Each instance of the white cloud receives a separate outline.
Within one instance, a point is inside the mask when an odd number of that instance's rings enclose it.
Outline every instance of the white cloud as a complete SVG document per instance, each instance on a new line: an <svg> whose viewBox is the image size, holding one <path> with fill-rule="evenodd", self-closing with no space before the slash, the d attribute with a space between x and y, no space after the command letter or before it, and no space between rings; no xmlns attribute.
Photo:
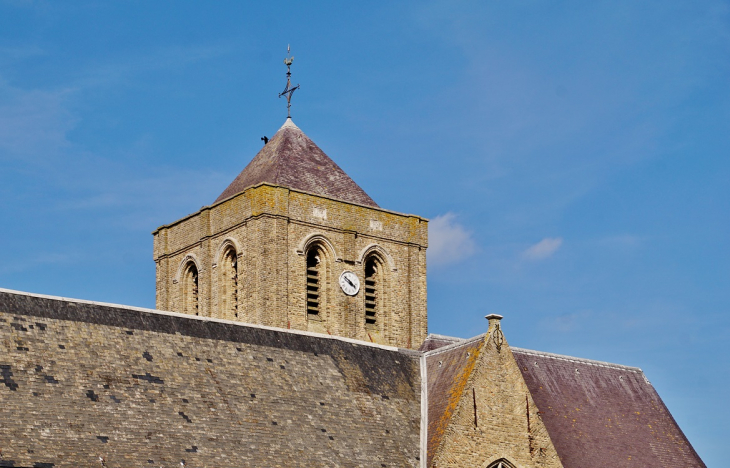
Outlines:
<svg viewBox="0 0 730 468"><path fill-rule="evenodd" d="M553 255L561 246L563 242L563 238L559 237L557 238L544 238L539 242L531 246L522 253L523 257L530 260L540 260L545 259Z"/></svg>
<svg viewBox="0 0 730 468"><path fill-rule="evenodd" d="M477 249L471 232L467 230L460 224L455 221L456 217L454 213L449 212L445 214L437 216L429 222L429 247L427 252L429 264L433 266L459 262L475 253Z"/></svg>

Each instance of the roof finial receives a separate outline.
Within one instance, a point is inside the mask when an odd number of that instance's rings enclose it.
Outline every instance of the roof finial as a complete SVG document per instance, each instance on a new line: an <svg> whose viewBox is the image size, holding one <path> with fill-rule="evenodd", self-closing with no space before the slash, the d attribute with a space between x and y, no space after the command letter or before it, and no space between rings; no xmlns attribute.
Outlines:
<svg viewBox="0 0 730 468"><path fill-rule="evenodd" d="M291 103L291 98L294 91L300 88L299 84L292 88L291 85L291 72L290 67L293 61L294 57L289 57L290 53L290 45L288 45L287 50L287 56L284 60L284 63L287 67L287 83L285 88L283 92L279 93L279 98L286 95L287 101L287 107L288 119L292 118L291 117L290 111Z"/></svg>

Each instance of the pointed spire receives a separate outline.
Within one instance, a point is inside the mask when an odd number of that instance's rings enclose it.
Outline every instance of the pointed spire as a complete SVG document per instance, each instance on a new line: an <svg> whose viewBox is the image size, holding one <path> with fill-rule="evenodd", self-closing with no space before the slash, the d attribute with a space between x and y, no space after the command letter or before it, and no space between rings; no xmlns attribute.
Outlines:
<svg viewBox="0 0 730 468"><path fill-rule="evenodd" d="M292 117L288 117L285 122L280 129L280 130L288 128L296 129L301 131L298 126L296 126L291 118Z"/></svg>
<svg viewBox="0 0 730 468"><path fill-rule="evenodd" d="M293 122L291 118L287 118L284 124L243 170L215 201L218 202L242 192L252 186L265 182L351 203L375 207L379 206L368 195Z"/></svg>

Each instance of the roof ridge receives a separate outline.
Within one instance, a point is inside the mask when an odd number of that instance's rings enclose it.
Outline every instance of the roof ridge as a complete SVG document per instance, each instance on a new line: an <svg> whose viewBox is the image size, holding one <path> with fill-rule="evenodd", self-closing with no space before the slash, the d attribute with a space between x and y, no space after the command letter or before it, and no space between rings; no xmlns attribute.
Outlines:
<svg viewBox="0 0 730 468"><path fill-rule="evenodd" d="M275 134L272 138L273 140L278 133L282 131L286 128L291 128L296 129L301 131L293 122L289 116L285 121L285 122ZM276 169L275 180L278 181L280 176L282 167L281 165L277 165ZM245 187L243 191L246 191ZM267 144L269 143L264 143Z"/></svg>
<svg viewBox="0 0 730 468"><path fill-rule="evenodd" d="M452 350L463 346L467 345L484 338L487 333L484 333L468 339L463 339L460 341L441 347L435 349L424 353L425 356L428 357Z"/></svg>
<svg viewBox="0 0 730 468"><path fill-rule="evenodd" d="M464 338L456 337L445 335L433 333L429 333L426 338L427 339L431 338L445 340L456 342L465 340Z"/></svg>
<svg viewBox="0 0 730 468"><path fill-rule="evenodd" d="M313 337L329 339L340 341L392 351L396 351L401 353L412 354L412 350L339 336L312 332L304 330L288 329L281 328L235 321L211 317L206 317L180 313L120 304L101 302L57 296L33 293L8 289L4 288L0 288L0 293L4 293L30 297L74 303L116 308L154 314L207 322L221 323L245 327Z"/></svg>
<svg viewBox="0 0 730 468"><path fill-rule="evenodd" d="M545 357L553 359L602 367L611 368L619 370L626 370L643 374L643 370L639 367L629 366L601 361L558 354L515 347L510 347L513 353L515 352L530 355Z"/></svg>

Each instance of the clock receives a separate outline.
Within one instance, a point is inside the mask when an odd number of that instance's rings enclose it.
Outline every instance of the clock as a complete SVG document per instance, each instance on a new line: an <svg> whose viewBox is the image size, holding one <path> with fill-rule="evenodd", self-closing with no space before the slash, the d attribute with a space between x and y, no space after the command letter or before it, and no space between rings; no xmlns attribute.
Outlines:
<svg viewBox="0 0 730 468"><path fill-rule="evenodd" d="M350 296L355 296L359 292L360 286L360 282L356 274L347 270L343 271L339 278L339 284L341 288L344 293Z"/></svg>

